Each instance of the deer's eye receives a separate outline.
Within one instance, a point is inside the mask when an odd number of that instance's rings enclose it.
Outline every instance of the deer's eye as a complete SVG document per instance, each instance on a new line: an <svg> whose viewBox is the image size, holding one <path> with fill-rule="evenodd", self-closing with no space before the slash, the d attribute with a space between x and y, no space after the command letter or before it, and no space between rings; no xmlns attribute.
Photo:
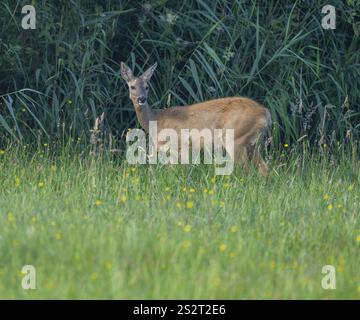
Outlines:
<svg viewBox="0 0 360 320"><path fill-rule="evenodd" d="M145 86L145 89L148 90L149 88L149 86Z"/></svg>
<svg viewBox="0 0 360 320"><path fill-rule="evenodd" d="M135 88L135 86L130 86L130 87L133 91Z"/></svg>

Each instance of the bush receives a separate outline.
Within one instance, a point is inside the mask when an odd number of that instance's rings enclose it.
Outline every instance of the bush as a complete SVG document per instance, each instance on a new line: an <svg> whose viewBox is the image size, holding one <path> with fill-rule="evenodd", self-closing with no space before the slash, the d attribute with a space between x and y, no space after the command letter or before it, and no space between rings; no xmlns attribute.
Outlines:
<svg viewBox="0 0 360 320"><path fill-rule="evenodd" d="M173 1L159 0L149 2L100 0L74 1L32 1L37 11L37 30L25 30L21 28L21 8L27 1L4 0L1 4L0 75L1 104L0 123L0 141L18 141L30 143L41 140L65 141L83 136L88 141L96 118L105 111L105 129L119 138L128 127L138 126L126 87L119 76L119 62L125 61L139 73L156 61L159 65L152 82L150 98L154 108L193 103L213 98L235 95L248 96L262 103L270 109L273 117L273 136L274 146L299 140L320 144L359 139L360 107L359 26L356 0L332 1L336 9L336 30L324 30L321 26L323 1L256 1L196 0Z"/></svg>

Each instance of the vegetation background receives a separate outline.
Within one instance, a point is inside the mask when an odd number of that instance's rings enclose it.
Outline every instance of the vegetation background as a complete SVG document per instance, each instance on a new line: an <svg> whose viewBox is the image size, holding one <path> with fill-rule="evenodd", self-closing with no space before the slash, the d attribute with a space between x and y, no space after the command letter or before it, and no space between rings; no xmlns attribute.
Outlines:
<svg viewBox="0 0 360 320"><path fill-rule="evenodd" d="M95 120L104 112L103 128L106 133L121 139L124 130L137 124L126 86L119 76L119 64L122 59L139 73L156 61L159 65L151 84L151 100L154 108L188 104L213 98L237 95L249 96L270 108L274 122L273 143L275 147L300 140L304 143L330 145L337 141L345 143L359 138L360 122L360 45L359 0L331 1L336 9L336 30L324 30L321 26L323 1L278 1L174 0L136 1L117 0L51 1L39 0L25 1L3 0L0 5L0 143L4 145L15 140L33 144L63 142L81 137L84 147L89 143ZM35 31L21 29L21 6L32 3L36 7L37 22Z"/></svg>

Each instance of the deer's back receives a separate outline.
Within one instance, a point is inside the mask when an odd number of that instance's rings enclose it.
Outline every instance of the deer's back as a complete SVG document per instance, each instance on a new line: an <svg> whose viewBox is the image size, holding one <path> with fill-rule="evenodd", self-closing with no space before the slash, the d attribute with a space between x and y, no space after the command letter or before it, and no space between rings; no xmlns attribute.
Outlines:
<svg viewBox="0 0 360 320"><path fill-rule="evenodd" d="M252 129L257 131L266 127L269 121L269 114L267 109L255 101L245 97L229 97L225 98L217 99L191 105L173 107L157 111L158 113L158 125L159 129L170 128L180 131L182 129L202 129L206 128L213 129L235 129L235 136L240 136Z"/></svg>

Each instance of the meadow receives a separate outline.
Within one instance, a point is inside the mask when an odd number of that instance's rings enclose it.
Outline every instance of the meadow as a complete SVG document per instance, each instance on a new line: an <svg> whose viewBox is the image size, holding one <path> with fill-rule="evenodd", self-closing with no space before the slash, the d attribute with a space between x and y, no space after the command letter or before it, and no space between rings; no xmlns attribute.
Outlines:
<svg viewBox="0 0 360 320"><path fill-rule="evenodd" d="M15 146L0 153L0 298L43 299L87 298L112 299L297 299L358 299L360 295L359 255L360 237L359 213L360 209L360 163L354 150L346 152L338 151L336 156L327 151L306 153L300 157L298 151L287 148L271 156L271 173L266 179L253 170L245 175L240 167L230 176L214 176L214 167L207 165L190 166L128 165L121 157L106 153L95 157L68 151L55 155L51 151L52 146L46 146L36 152ZM23 290L21 286L21 268L28 263L36 268L36 290ZM324 290L320 284L324 276L321 272L324 265L333 265L336 269L336 290Z"/></svg>

